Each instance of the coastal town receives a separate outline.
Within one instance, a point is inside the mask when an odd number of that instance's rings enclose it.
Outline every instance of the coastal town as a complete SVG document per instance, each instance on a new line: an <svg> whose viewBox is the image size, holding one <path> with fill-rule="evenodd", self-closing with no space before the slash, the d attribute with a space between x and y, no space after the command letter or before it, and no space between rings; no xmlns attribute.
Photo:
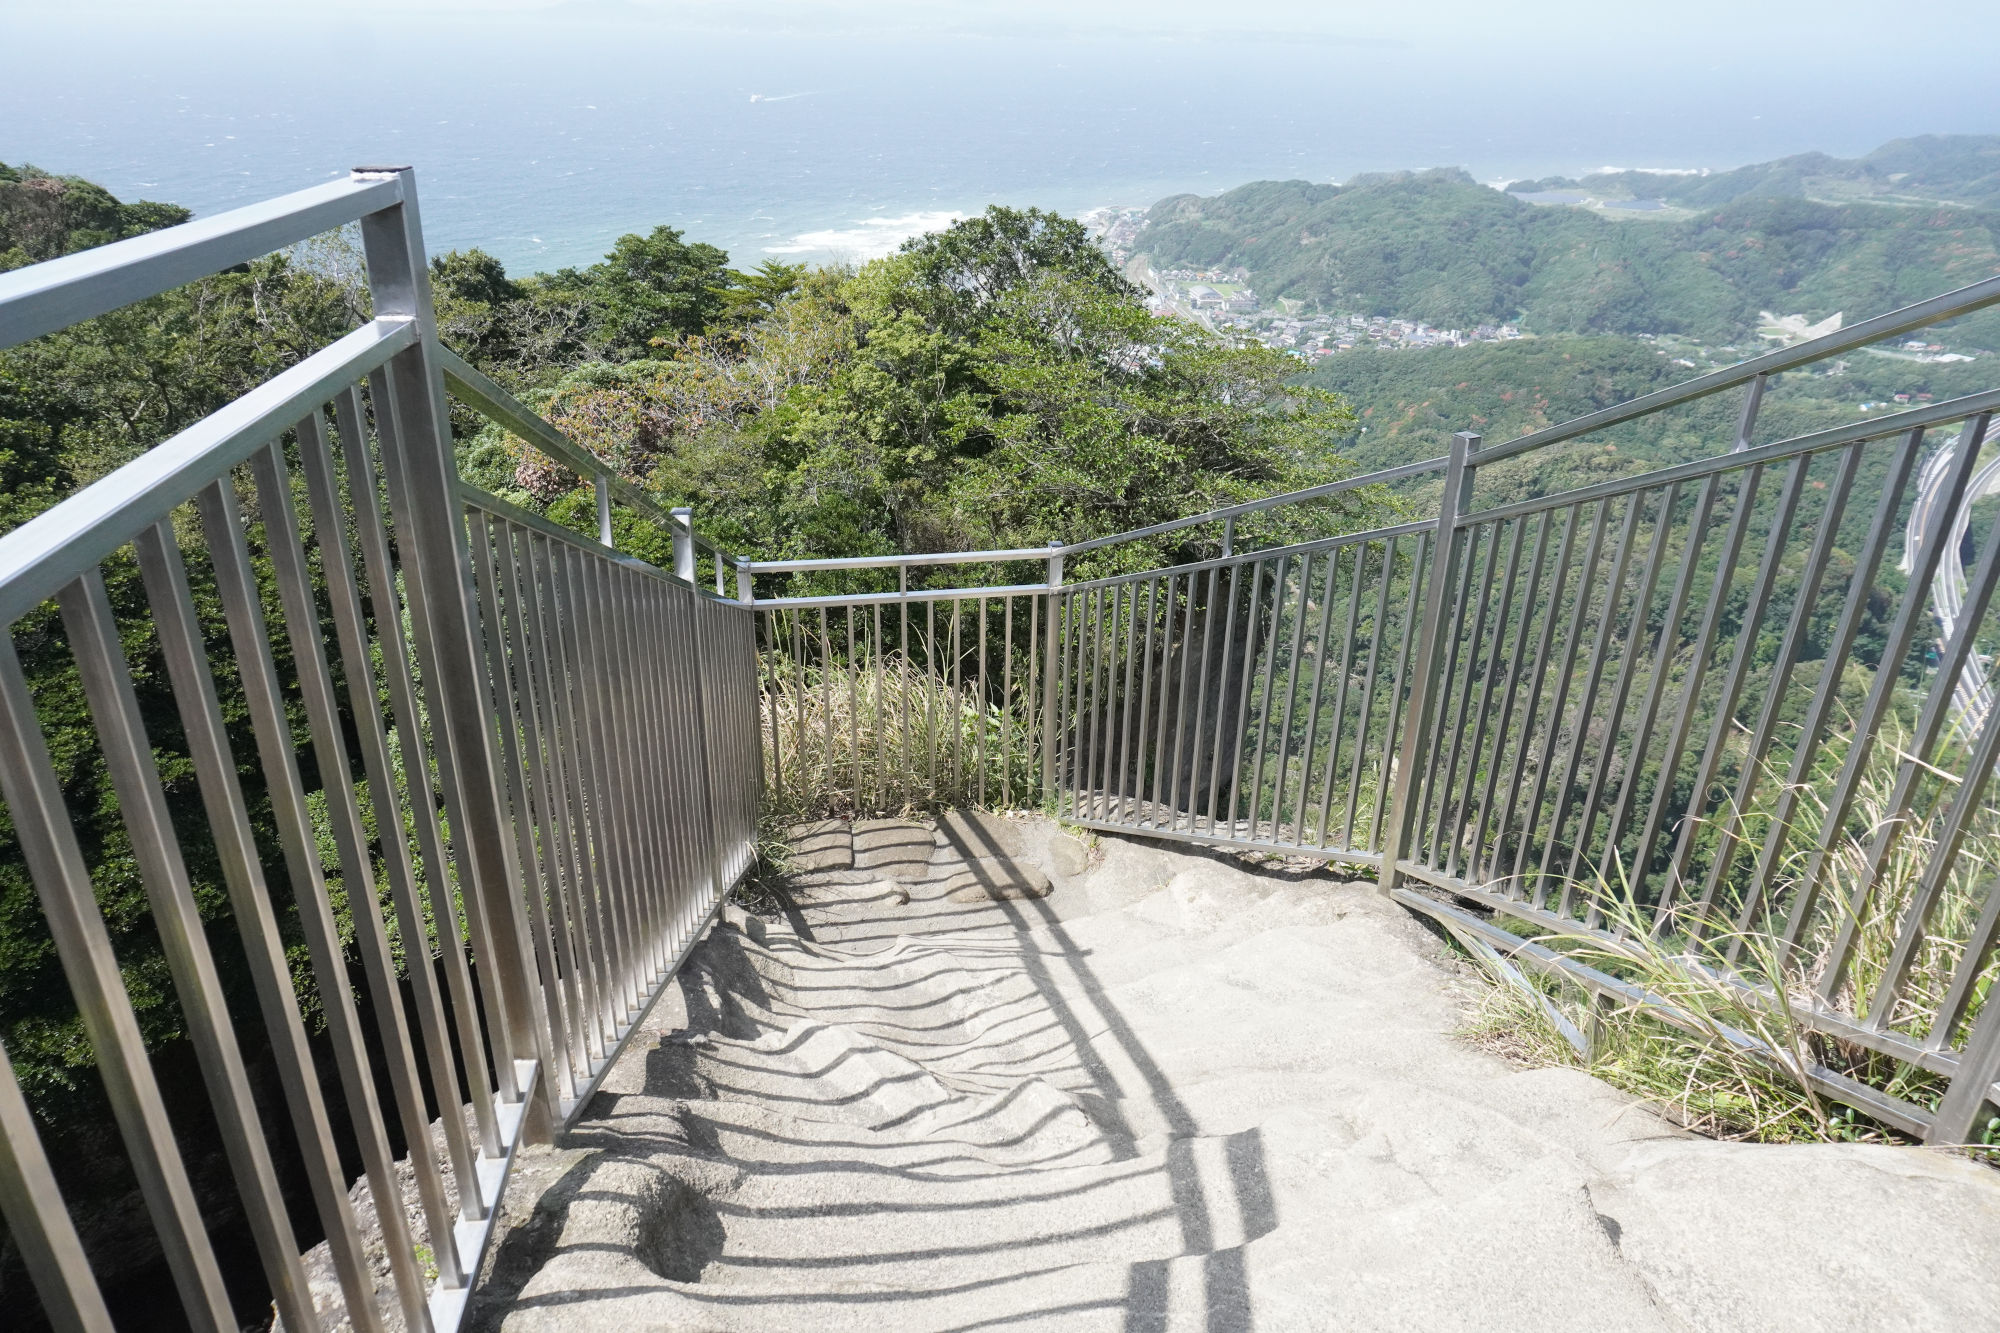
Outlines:
<svg viewBox="0 0 2000 1333"><path fill-rule="evenodd" d="M1403 349L1464 346L1477 342L1509 341L1527 336L1513 323L1455 328L1367 312L1308 310L1304 301L1280 297L1266 298L1254 290L1244 269L1156 269L1138 247L1148 211L1143 208L1119 206L1093 209L1081 218L1118 267L1149 292L1149 307L1155 314L1176 314L1218 333L1281 350L1308 362L1360 347Z"/></svg>
<svg viewBox="0 0 2000 1333"><path fill-rule="evenodd" d="M1244 267L1156 268L1142 244L1149 209L1116 205L1089 211L1081 218L1116 266L1148 293L1148 307L1157 315L1176 315L1238 342L1262 344L1310 364L1354 349L1407 350L1460 347L1534 337L1513 323L1481 324L1465 329L1371 312L1308 309L1308 302L1258 293ZM1756 346L1710 345L1698 339L1671 334L1633 334L1675 365L1699 373L1731 365L1769 345L1788 346L1841 328L1841 313L1813 323L1803 315L1781 315L1762 311ZM1859 354L1927 365L1963 363L1988 353L1919 339L1904 339L1861 349ZM1933 396L1914 387L1882 401L1860 400L1856 409L1861 413L1928 403ZM1838 379L1847 373L1848 361L1839 359L1815 373Z"/></svg>

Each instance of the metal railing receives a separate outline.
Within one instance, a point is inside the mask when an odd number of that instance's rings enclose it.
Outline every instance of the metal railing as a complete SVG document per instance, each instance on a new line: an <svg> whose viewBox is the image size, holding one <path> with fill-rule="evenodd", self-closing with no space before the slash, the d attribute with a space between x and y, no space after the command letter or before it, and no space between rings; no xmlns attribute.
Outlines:
<svg viewBox="0 0 2000 1333"><path fill-rule="evenodd" d="M259 1312L235 1310L208 1214L226 1197L240 1201L271 1307L285 1327L455 1329L488 1246L517 1145L573 1118L753 856L759 797L753 627L746 610L694 583L699 538L437 343L412 173L388 169L0 276L0 347L19 343L352 222L360 223L374 318L106 478L0 537L0 790L186 1322L232 1330ZM206 1093L195 1106L162 1093L96 889L108 850L81 840L64 780L97 764L107 774ZM100 1279L116 1256L86 1250L13 1068L0 1051L0 1213L57 1328L110 1328ZM446 389L595 482L600 502L598 544L464 484L455 472ZM608 548L614 500L672 529L679 568L670 574ZM314 1218L339 1289L314 1302L293 1217ZM170 809L162 761L195 775L201 817ZM243 961L256 1012L232 1013L218 948ZM170 708L136 690L132 652L158 654ZM245 1061L275 1068L281 1106L260 1115ZM69 673L81 682L88 723L49 719ZM227 1170L185 1156L187 1135L218 1135ZM356 1162L375 1203L371 1235L350 1192ZM198 898L226 896L233 929L214 929ZM310 1199L288 1200L283 1178L303 1179ZM718 582L735 560L710 544ZM370 1251L388 1263L379 1290Z"/></svg>
<svg viewBox="0 0 2000 1333"><path fill-rule="evenodd" d="M1978 871L2000 876L2000 817L1986 791L2000 747L2000 712L1984 707L2000 637L2000 525L1981 537L1976 570L1959 576L1959 549L1997 390L1769 443L1754 442L1774 377L2000 301L1998 277L1494 447L1461 433L1446 457L1083 543L925 557L926 563L1047 561L1038 584L924 590L925 603L1006 601L1008 622L1040 626L996 693L991 670L961 715L1035 739L1047 809L1085 826L1368 866L1387 891L1487 952L1551 970L1622 1002L1640 988L1492 925L1489 914L1576 941L1640 931L1751 1002L1787 1004L1806 1029L1879 1060L1879 1078L1808 1069L1818 1090L1931 1142L1965 1142L2000 1093L2000 1005L1989 1005L2000 902ZM925 631L902 643L917 593L765 598L767 719L811 713L810 695L886 672L964 676L962 657ZM1578 489L1481 506L1477 482L1491 465L1732 390L1744 400L1716 455ZM921 807L934 795L889 746L862 757L899 697L858 687L850 704L855 739L766 736L767 782L820 812ZM1233 520L1350 489L1436 477L1435 517L1248 551L1235 549ZM1066 558L1202 524L1220 525L1219 556L1065 584ZM913 557L752 563L752 575L893 567L907 584ZM1928 440L1942 443L1912 488Z"/></svg>
<svg viewBox="0 0 2000 1333"><path fill-rule="evenodd" d="M1774 375L2000 301L2000 278L1493 448L1462 433L1447 456L1089 541L1018 550L751 562L718 548L437 343L411 174L393 169L0 277L0 347L51 331L353 221L361 222L374 318L0 542L0 791L186 1320L200 1328L238 1325L200 1198L239 1200L268 1294L284 1326L456 1327L523 1138L572 1120L752 858L760 809L791 816L1031 803L1086 826L1354 863L1490 957L1542 968L1672 1017L1644 988L1495 924L1502 917L1570 939L1645 934L1757 1003L1785 1003L1815 1033L1881 1059L1880 1076L1807 1069L1821 1089L1931 1142L1963 1142L2000 1090L2000 1006L1989 1004L2000 904L1981 868L2000 864L2000 817L1988 795L2000 734L1988 673L2000 655L2000 522L1983 535L1969 575L1955 561L1999 390L1761 445L1756 423ZM110 1327L98 1279L110 1255L87 1252L14 1070L0 1049L0 1213L57 1327ZM162 1093L97 892L107 846L83 840L66 776L103 771L203 1082L194 1106ZM1573 490L1479 504L1494 463L1734 389L1745 402L1715 455ZM596 541L464 484L453 466L446 393L592 483ZM1434 477L1434 515L1353 532L1317 504ZM254 1014L232 1012L201 901L226 900ZM614 505L672 533L671 572L612 548ZM1076 562L1117 548L1179 552L1178 563L1075 580ZM314 1294L301 1261L297 1216L314 1218L339 1292ZM190 1164L181 1145L191 1113L212 1119L221 1164ZM245 1045L275 1072L282 1123L251 1099ZM198 818L168 803L162 756L198 790ZM415 1196L361 1229L353 1170L376 1201ZM73 679L88 721L51 719ZM955 567L999 568L993 583L967 586ZM160 664L142 697L131 654ZM1245 519L1269 542L1242 550Z"/></svg>

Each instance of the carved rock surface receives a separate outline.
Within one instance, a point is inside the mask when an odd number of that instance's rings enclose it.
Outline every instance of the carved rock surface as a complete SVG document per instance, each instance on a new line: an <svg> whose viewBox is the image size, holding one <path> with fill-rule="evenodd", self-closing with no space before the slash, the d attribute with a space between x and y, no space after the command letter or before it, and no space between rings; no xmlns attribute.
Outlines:
<svg viewBox="0 0 2000 1333"><path fill-rule="evenodd" d="M519 1333L1014 1328L1072 1330L1765 1330L1989 1328L2000 1305L2000 1184L1990 1169L1946 1155L1883 1146L1761 1147L1696 1139L1576 1069L1521 1070L1463 1040L1470 984L1429 933L1371 886L1188 848L1103 836L1100 855L1071 872L1051 863L1068 837L1045 821L1013 821L1026 854L982 854L980 817L857 824L853 869L819 872L798 892L799 919L713 929L560 1148L529 1150L469 1326Z"/></svg>

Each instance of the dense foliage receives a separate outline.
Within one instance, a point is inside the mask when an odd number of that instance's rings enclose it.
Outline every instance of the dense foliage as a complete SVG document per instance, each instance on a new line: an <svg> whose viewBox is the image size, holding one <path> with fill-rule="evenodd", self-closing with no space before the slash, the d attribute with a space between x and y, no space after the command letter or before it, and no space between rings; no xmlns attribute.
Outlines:
<svg viewBox="0 0 2000 1333"><path fill-rule="evenodd" d="M1297 363L1269 349L1236 347L1185 322L1152 316L1077 223L1051 214L996 208L857 270L765 271L736 278L748 316L636 359L583 364L557 378L538 398L548 416L667 502L697 505L704 529L737 546L767 554L857 554L1032 545L1135 527L1237 499L1336 478L1348 467L1335 448L1353 418L1330 393L1293 383ZM574 478L523 455L515 443L490 429L467 444L465 466L480 482L561 511L585 503ZM541 294L527 283L511 306L491 303L498 267L452 254L435 263L441 318L448 330L466 326L469 307L492 327L519 327ZM541 368L522 358L516 377L530 379Z"/></svg>
<svg viewBox="0 0 2000 1333"><path fill-rule="evenodd" d="M1323 359L1305 378L1357 405L1360 430L1345 450L1364 471L1442 454L1454 432L1471 429L1495 444L1681 382L1691 374L1648 341L1616 336L1559 336L1416 352L1358 350ZM1725 393L1520 457L1482 474L1482 493L1519 498L1712 455L1734 438L1741 393ZM1777 376L1768 387L1754 436L1760 443L1854 422L1860 401L1888 403L1895 394L1927 394L1939 401L1991 388L1991 362L1923 363L1860 352L1831 367L1814 367Z"/></svg>

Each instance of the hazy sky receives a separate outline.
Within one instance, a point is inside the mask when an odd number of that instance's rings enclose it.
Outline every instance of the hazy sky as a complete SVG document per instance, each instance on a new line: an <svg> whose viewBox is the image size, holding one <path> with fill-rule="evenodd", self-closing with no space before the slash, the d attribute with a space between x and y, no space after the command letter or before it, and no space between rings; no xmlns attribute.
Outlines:
<svg viewBox="0 0 2000 1333"><path fill-rule="evenodd" d="M790 253L831 233L862 249L915 220L1006 202L1075 210L1273 178L1344 179L1358 171L1460 165L1488 182L1612 167L1725 168L1810 150L1858 156L1893 138L1930 133L2000 133L2000 82L1987 67L2000 44L2000 0L1939 0L1910 8L1843 0L1542 0L1335 0L145 0L0 0L0 160L89 175L122 195L173 199L205 213L318 181L356 161L412 161L427 181L426 221L442 244L484 244L524 264L588 259L621 231L668 219L742 253Z"/></svg>
<svg viewBox="0 0 2000 1333"><path fill-rule="evenodd" d="M1896 75L1905 64L1956 49L1954 39L2000 34L2000 7L1987 0L1940 0L1909 10L1855 0L1681 0L1659 5L1616 0L1400 0L1396 4L1373 0L1097 0L275 0L8 0L0 15L89 23L109 14L171 16L178 22L272 21L279 18L338 20L368 14L389 16L434 15L518 19L617 16L713 30L950 31L1018 36L1030 31L1174 36L1256 32L1368 42L1451 43L1460 40L1544 43L1563 50L1624 48L1638 62L1700 49L1725 58L1746 52L1768 62L1781 79L1791 56L1856 47L1881 66L1883 95L1900 95Z"/></svg>

